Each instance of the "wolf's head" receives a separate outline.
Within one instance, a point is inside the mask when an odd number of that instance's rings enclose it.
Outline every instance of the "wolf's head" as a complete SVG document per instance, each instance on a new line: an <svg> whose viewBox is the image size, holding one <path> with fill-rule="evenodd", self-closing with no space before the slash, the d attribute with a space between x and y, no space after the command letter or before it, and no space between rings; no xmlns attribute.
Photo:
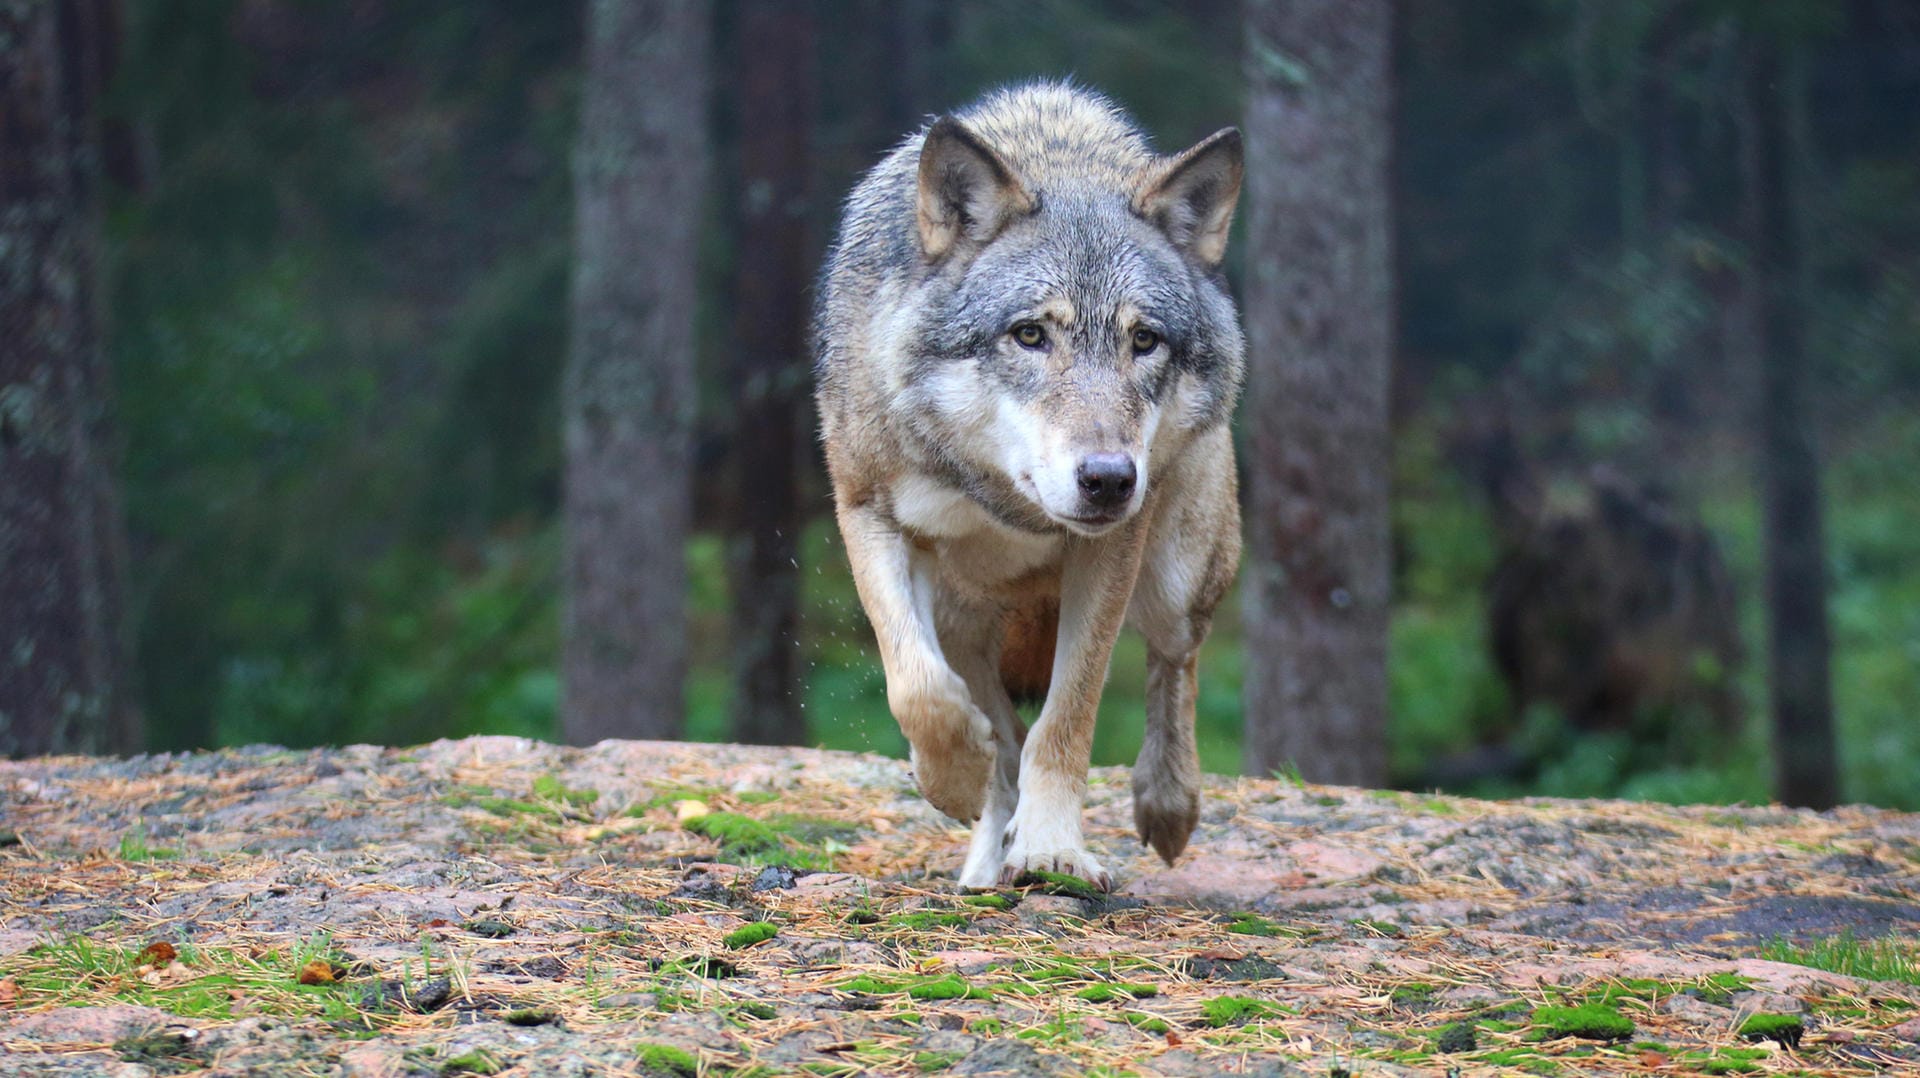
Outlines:
<svg viewBox="0 0 1920 1078"><path fill-rule="evenodd" d="M1151 483L1194 434L1225 420L1238 393L1245 350L1235 311L1219 272L1243 171L1239 132L1225 129L1178 155L1158 157L1103 101L1075 94L1067 102L1087 108L1017 108L1017 99L985 114L943 118L929 126L919 147L915 223L923 270L903 388L922 438L1001 520L1095 536L1126 520L1142 506Z"/></svg>

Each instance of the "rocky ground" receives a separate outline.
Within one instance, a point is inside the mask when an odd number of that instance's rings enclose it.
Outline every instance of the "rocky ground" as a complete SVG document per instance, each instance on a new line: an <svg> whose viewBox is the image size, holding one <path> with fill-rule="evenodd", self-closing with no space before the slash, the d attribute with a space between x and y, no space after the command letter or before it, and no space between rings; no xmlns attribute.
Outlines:
<svg viewBox="0 0 1920 1078"><path fill-rule="evenodd" d="M1920 1073L1920 989L1914 963L1920 904L1920 817L1859 808L1826 813L1548 801L1502 803L1215 778L1195 846L1172 870L1147 857L1132 837L1125 772L1095 773L1088 820L1095 851L1122 876L1116 895L1094 895L1063 879L982 897L951 887L966 837L919 801L901 763L865 755L614 741L584 751L497 737L408 749L250 750L118 760L63 758L0 763L0 1075L864 1074L1462 1074Z"/></svg>

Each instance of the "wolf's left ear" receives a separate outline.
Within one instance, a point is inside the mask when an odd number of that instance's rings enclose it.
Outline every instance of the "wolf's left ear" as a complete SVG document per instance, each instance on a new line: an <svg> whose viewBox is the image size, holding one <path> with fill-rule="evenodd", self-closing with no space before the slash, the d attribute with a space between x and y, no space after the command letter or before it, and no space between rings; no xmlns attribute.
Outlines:
<svg viewBox="0 0 1920 1078"><path fill-rule="evenodd" d="M939 260L962 239L979 246L992 239L1009 220L1036 207L1032 197L1007 163L962 123L951 117L941 117L927 131L919 157L916 223L927 259Z"/></svg>
<svg viewBox="0 0 1920 1078"><path fill-rule="evenodd" d="M1153 169L1133 203L1137 212L1161 229L1175 245L1210 269L1218 266L1225 254L1229 230L1242 183L1244 154L1242 136L1237 128L1225 128Z"/></svg>

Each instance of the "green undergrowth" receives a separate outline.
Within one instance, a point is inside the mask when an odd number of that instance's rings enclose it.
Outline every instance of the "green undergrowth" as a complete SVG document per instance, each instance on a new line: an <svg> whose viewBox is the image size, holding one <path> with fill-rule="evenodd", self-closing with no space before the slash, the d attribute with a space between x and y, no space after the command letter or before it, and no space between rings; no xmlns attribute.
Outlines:
<svg viewBox="0 0 1920 1078"><path fill-rule="evenodd" d="M1837 936L1801 944L1778 938L1771 941L1761 949L1760 957L1868 980L1920 985L1920 968L1915 957L1920 943L1890 938L1861 941L1849 930Z"/></svg>
<svg viewBox="0 0 1920 1078"><path fill-rule="evenodd" d="M350 962L333 950L328 936L319 934L289 948L261 951L222 947L199 947L182 942L171 960L158 960L155 949L98 944L81 935L37 947L0 963L0 976L17 984L20 1005L95 1006L113 1002L150 1007L184 1018L225 1021L241 1016L235 1004L244 999L246 1012L291 1017L316 1017L343 1025L372 1028L373 1016L392 1009L383 1003L379 982L349 975ZM326 969L325 983L301 984L301 973L313 966Z"/></svg>

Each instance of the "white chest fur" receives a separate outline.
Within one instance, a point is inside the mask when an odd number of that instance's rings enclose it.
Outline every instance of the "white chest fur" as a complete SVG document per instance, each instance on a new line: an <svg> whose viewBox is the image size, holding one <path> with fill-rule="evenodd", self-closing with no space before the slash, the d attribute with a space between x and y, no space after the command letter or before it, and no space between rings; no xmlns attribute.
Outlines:
<svg viewBox="0 0 1920 1078"><path fill-rule="evenodd" d="M892 505L894 520L920 537L931 540L943 576L980 585L990 585L1027 576L1035 570L1057 565L1064 549L1064 535L1037 535L1005 527L961 491L921 473L908 473L892 485Z"/></svg>

